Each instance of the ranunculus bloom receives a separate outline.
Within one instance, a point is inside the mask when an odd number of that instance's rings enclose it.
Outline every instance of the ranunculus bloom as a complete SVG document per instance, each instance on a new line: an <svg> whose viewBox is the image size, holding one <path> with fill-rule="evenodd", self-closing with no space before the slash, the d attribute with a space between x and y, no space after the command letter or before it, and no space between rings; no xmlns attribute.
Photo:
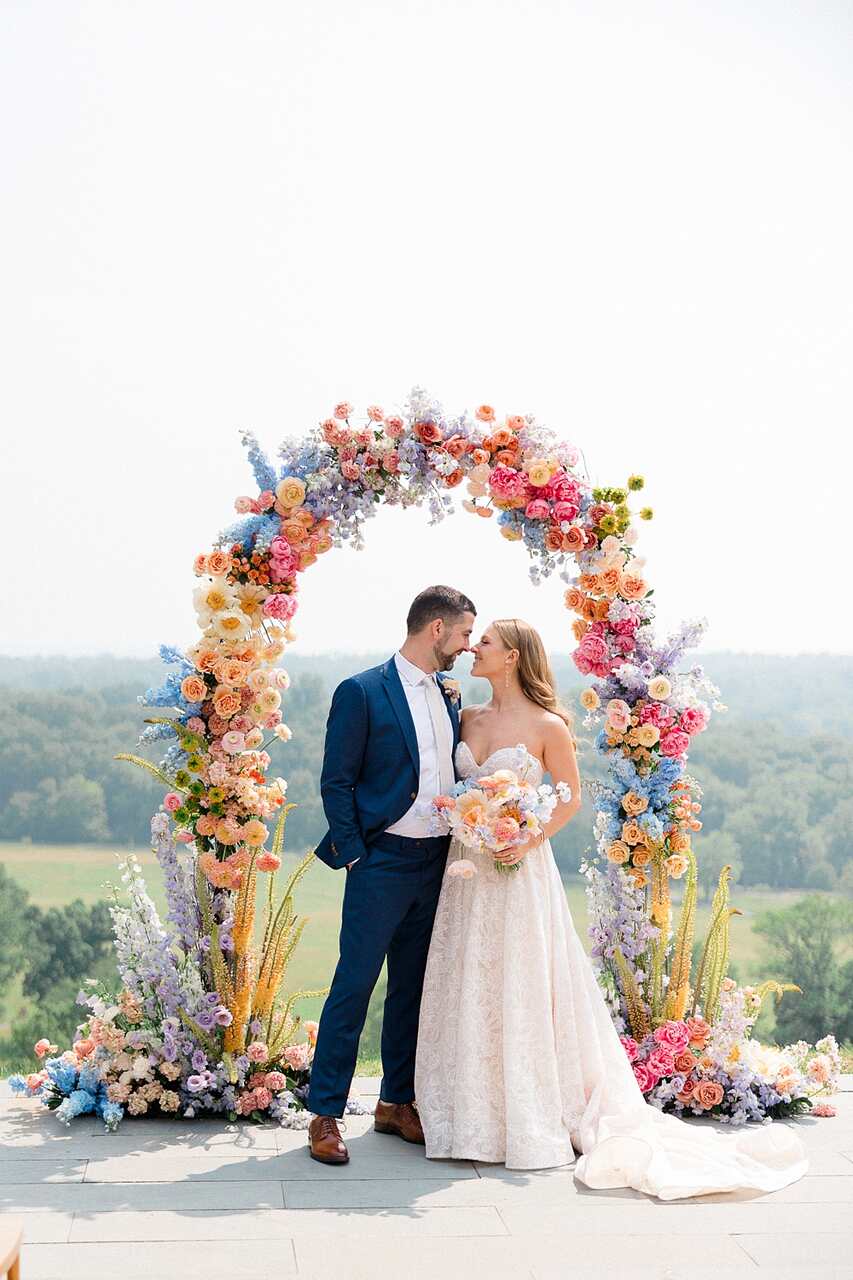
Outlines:
<svg viewBox="0 0 853 1280"><path fill-rule="evenodd" d="M475 417L480 421L489 423L495 421L495 411L493 407L484 403L478 407L475 412Z"/></svg>
<svg viewBox="0 0 853 1280"><path fill-rule="evenodd" d="M648 696L656 700L664 701L670 696L672 689L670 681L664 676L658 675L651 680L648 685Z"/></svg>
<svg viewBox="0 0 853 1280"><path fill-rule="evenodd" d="M225 733L221 739L221 743L223 750L230 754L236 754L244 750L245 746L245 738L243 734L235 730L232 730Z"/></svg>

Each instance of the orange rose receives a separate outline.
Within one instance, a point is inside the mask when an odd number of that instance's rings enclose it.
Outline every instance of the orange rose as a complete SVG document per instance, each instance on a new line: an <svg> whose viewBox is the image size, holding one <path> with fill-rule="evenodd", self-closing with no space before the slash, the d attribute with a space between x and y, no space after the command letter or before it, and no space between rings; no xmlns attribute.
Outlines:
<svg viewBox="0 0 853 1280"><path fill-rule="evenodd" d="M677 1100L686 1105L690 1103L693 1099L694 1088L695 1086L691 1083L687 1083L684 1089L676 1095Z"/></svg>
<svg viewBox="0 0 853 1280"><path fill-rule="evenodd" d="M695 1060L693 1054L687 1051L685 1051L676 1055L674 1062L675 1071L680 1074L688 1074L693 1068Z"/></svg>
<svg viewBox="0 0 853 1280"><path fill-rule="evenodd" d="M196 703L203 702L207 694L207 687L204 680L199 676L194 674L190 674L185 677L181 683L181 692L186 701L192 703Z"/></svg>
<svg viewBox="0 0 853 1280"><path fill-rule="evenodd" d="M494 432L491 438L493 449L498 450L506 449L513 441L513 434L505 428L500 428Z"/></svg>
<svg viewBox="0 0 853 1280"><path fill-rule="evenodd" d="M463 473L461 469L458 468L444 478L444 483L446 487L455 487L460 484L463 478Z"/></svg>
<svg viewBox="0 0 853 1280"><path fill-rule="evenodd" d="M290 512L290 518L297 520L308 530L314 525L314 518L310 511L303 507L300 507Z"/></svg>
<svg viewBox="0 0 853 1280"><path fill-rule="evenodd" d="M546 532L545 537L545 546L548 551L557 552L562 550L563 536L559 528L551 526Z"/></svg>
<svg viewBox="0 0 853 1280"><path fill-rule="evenodd" d="M307 536L307 532L303 523L297 519L289 519L282 522L281 533L290 544L294 545L305 541Z"/></svg>
<svg viewBox="0 0 853 1280"><path fill-rule="evenodd" d="M645 888L648 883L648 877L645 872L633 866L628 866L628 872L632 877L637 888Z"/></svg>
<svg viewBox="0 0 853 1280"><path fill-rule="evenodd" d="M495 411L493 407L483 404L478 407L475 412L475 416L479 421L486 422L493 422L495 419Z"/></svg>
<svg viewBox="0 0 853 1280"><path fill-rule="evenodd" d="M647 865L651 859L651 852L645 845L637 845L632 852L632 862L635 867L642 867Z"/></svg>
<svg viewBox="0 0 853 1280"><path fill-rule="evenodd" d="M649 589L647 584L642 578L635 574L628 572L622 572L620 575L619 586L619 591L626 600L638 600L644 598Z"/></svg>
<svg viewBox="0 0 853 1280"><path fill-rule="evenodd" d="M585 598L582 592L576 587L571 587L565 592L564 599L566 607L576 612L579 612Z"/></svg>
<svg viewBox="0 0 853 1280"><path fill-rule="evenodd" d="M207 564L208 572L214 576L219 576L224 574L231 568L232 558L230 554L220 550L215 550L208 555L207 560Z"/></svg>
<svg viewBox="0 0 853 1280"><path fill-rule="evenodd" d="M195 664L198 670L207 673L212 673L216 664L219 660L219 652L216 650L202 650L199 654Z"/></svg>
<svg viewBox="0 0 853 1280"><path fill-rule="evenodd" d="M685 1026L690 1037L690 1044L701 1048L710 1034L711 1027L704 1018L698 1017L688 1017L685 1021Z"/></svg>
<svg viewBox="0 0 853 1280"><path fill-rule="evenodd" d="M427 445L433 445L442 441L442 433L440 428L433 422L426 421L414 424L414 432L421 442Z"/></svg>
<svg viewBox="0 0 853 1280"><path fill-rule="evenodd" d="M585 597L582 608L582 616L591 622L597 620L597 602L590 597Z"/></svg>
<svg viewBox="0 0 853 1280"><path fill-rule="evenodd" d="M639 844L644 841L644 833L637 823L632 819L623 823L622 832L622 839L627 843L631 845Z"/></svg>
<svg viewBox="0 0 853 1280"><path fill-rule="evenodd" d="M693 1095L696 1102L706 1110L719 1104L723 1099L724 1091L721 1085L715 1081L703 1080L694 1088Z"/></svg>
<svg viewBox="0 0 853 1280"><path fill-rule="evenodd" d="M589 629L590 623L581 618L576 618L572 624L572 632L576 640L579 642L587 631Z"/></svg>
<svg viewBox="0 0 853 1280"><path fill-rule="evenodd" d="M516 459L514 451L506 449L502 449L494 454L494 463L509 466L514 466Z"/></svg>
<svg viewBox="0 0 853 1280"><path fill-rule="evenodd" d="M513 432L517 432L523 429L526 425L525 418L521 415L509 415L506 420L508 429Z"/></svg>
<svg viewBox="0 0 853 1280"><path fill-rule="evenodd" d="M636 816L646 811L648 807L648 799L638 794L632 790L628 790L622 798L622 806L630 816Z"/></svg>
<svg viewBox="0 0 853 1280"><path fill-rule="evenodd" d="M213 701L215 713L223 719L228 719L239 712L241 708L241 697L235 690L227 686L221 686L214 692Z"/></svg>
<svg viewBox="0 0 853 1280"><path fill-rule="evenodd" d="M585 543L585 539L582 530L577 526L573 526L563 535L562 542L562 550L571 554L577 554L584 549Z"/></svg>
<svg viewBox="0 0 853 1280"><path fill-rule="evenodd" d="M580 576L579 584L582 590L589 592L597 592L599 587L599 582L598 575L593 573L585 573Z"/></svg>
<svg viewBox="0 0 853 1280"><path fill-rule="evenodd" d="M481 466L489 463L490 457L489 451L487 449L478 447L473 449L471 455L472 461L475 466Z"/></svg>
<svg viewBox="0 0 853 1280"><path fill-rule="evenodd" d="M614 840L608 847L606 853L608 860L617 864L622 864L626 862L630 856L630 849L624 841L618 840Z"/></svg>
<svg viewBox="0 0 853 1280"><path fill-rule="evenodd" d="M460 459L468 450L468 442L459 435L454 435L445 442L444 447L450 456L456 460Z"/></svg>
<svg viewBox="0 0 853 1280"><path fill-rule="evenodd" d="M598 575L601 590L609 597L614 598L619 588L620 578L620 572L617 568L613 567L605 570ZM581 541L584 542L583 534L578 530L581 537Z"/></svg>

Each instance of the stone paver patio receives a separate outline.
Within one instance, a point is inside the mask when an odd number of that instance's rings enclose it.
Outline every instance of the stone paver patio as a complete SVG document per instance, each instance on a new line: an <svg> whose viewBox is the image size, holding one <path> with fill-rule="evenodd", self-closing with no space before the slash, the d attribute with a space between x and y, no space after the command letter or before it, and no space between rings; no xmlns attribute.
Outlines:
<svg viewBox="0 0 853 1280"><path fill-rule="evenodd" d="M99 1276L135 1280L263 1280L297 1275L302 1280L561 1280L690 1280L747 1278L853 1280L853 1076L845 1076L835 1118L795 1122L812 1159L808 1177L779 1193L663 1203L628 1190L595 1192L575 1182L571 1169L513 1174L502 1167L425 1160L421 1149L372 1132L372 1116L347 1119L350 1166L331 1170L308 1159L305 1133L211 1122L128 1121L114 1136L87 1118L63 1128L36 1103L0 1094L0 1205L25 1219L22 1280L89 1280ZM360 1080L357 1090L369 1104L379 1081Z"/></svg>

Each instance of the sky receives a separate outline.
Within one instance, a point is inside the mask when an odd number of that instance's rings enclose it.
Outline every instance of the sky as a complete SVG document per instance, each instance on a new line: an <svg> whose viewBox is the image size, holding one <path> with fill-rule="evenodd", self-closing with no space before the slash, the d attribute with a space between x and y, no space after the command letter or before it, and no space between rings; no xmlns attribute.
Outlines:
<svg viewBox="0 0 853 1280"><path fill-rule="evenodd" d="M582 449L593 482L619 484L640 471L655 518L639 539L664 632L684 618L709 618L705 648L771 652L852 652L847 559L853 394L853 164L853 9L846 3L528 0L513 5L489 0L224 4L211 0L150 0L146 5L5 0L0 10L0 346L0 493L7 545L0 653L143 654L195 639L192 561L233 518L233 498L254 488L237 432L248 426L272 452L285 437L303 435L341 399L393 408L419 383L455 412L488 401L501 412L532 413ZM393 649L412 595L431 582L450 582L474 597L480 621L516 614L538 625L553 652L573 647L559 585L530 586L524 550L464 511L432 530L424 513L380 512L363 551L333 550L305 575L297 627L301 652Z"/></svg>

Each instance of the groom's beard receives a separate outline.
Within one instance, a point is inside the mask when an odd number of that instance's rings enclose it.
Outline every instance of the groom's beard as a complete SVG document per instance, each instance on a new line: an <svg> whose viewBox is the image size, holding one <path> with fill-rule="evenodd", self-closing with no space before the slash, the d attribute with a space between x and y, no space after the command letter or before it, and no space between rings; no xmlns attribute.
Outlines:
<svg viewBox="0 0 853 1280"><path fill-rule="evenodd" d="M435 646L433 650L434 659L437 671L446 671L452 669L456 659L460 655L457 653L449 654L444 652L439 646Z"/></svg>

